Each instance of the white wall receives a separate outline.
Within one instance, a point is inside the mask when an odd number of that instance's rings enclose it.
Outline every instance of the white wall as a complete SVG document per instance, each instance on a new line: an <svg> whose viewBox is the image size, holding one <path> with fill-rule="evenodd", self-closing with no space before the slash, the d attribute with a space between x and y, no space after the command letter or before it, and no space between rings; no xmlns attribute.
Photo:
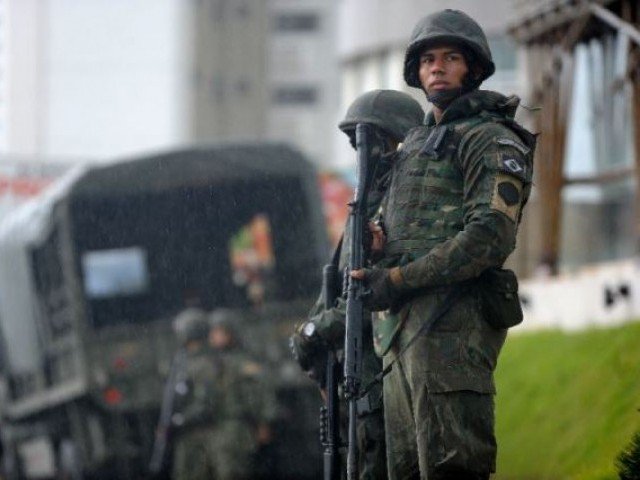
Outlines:
<svg viewBox="0 0 640 480"><path fill-rule="evenodd" d="M13 150L25 156L40 153L38 140L42 129L42 119L38 112L44 110L42 94L44 77L41 71L43 48L42 42L43 30L42 8L46 3L38 0L13 0L6 3L7 21L1 28L7 39L6 65L7 85L6 112L8 124L7 141L4 152Z"/></svg>
<svg viewBox="0 0 640 480"><path fill-rule="evenodd" d="M570 331L596 327L608 327L640 319L640 259L635 258L616 262L590 265L570 274L564 274L554 278L541 278L522 281L520 287L520 297L523 302L524 322L512 330L519 332L552 328Z"/></svg>

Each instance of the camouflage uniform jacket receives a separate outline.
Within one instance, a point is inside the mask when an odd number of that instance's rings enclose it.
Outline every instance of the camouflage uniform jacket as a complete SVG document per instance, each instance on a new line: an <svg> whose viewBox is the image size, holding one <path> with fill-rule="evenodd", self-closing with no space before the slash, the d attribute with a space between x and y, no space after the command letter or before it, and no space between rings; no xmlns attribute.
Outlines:
<svg viewBox="0 0 640 480"><path fill-rule="evenodd" d="M224 399L220 410L221 421L238 421L252 428L260 424L267 424L275 420L276 412L275 390L268 381L265 370L261 364L256 361L248 354L236 347L219 352L223 367L223 371L220 381L220 387L224 393Z"/></svg>
<svg viewBox="0 0 640 480"><path fill-rule="evenodd" d="M512 120L520 100L493 92L476 90L457 99L447 109L437 125L431 113L425 124L410 131L393 164L392 179L383 206L387 236L382 267L399 266L406 288L412 290L410 297L386 314L378 315L374 322L374 341L379 355L388 352L406 320L414 316L427 320L437 304L460 282L475 278L488 267L501 266L515 247L516 234L523 207L530 193L535 137ZM494 392L492 375L506 332L492 329L482 320L477 292L473 289L465 295L433 326L429 336L429 358L425 359L424 367L428 373L430 391L472 390L487 393Z"/></svg>
<svg viewBox="0 0 640 480"><path fill-rule="evenodd" d="M205 346L196 351L188 353L185 364L185 371L180 382L175 386L176 392L176 399L174 409L174 427L178 433L182 433L192 428L215 424L219 419L218 413L223 401L223 396L219 386L220 364L214 352Z"/></svg>
<svg viewBox="0 0 640 480"><path fill-rule="evenodd" d="M223 480L254 478L252 456L257 449L256 426L270 422L275 417L275 398L272 389L265 380L262 367L237 347L222 351L206 348L188 357L186 384L190 387L185 390L184 401L179 411L185 418L184 427L179 430L175 449L173 477L178 480L205 479L214 478Z"/></svg>

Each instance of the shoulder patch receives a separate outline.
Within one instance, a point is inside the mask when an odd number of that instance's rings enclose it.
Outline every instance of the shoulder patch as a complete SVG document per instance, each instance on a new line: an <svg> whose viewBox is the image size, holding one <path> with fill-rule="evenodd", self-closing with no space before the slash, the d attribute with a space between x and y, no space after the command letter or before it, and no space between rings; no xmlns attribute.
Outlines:
<svg viewBox="0 0 640 480"><path fill-rule="evenodd" d="M517 222L523 199L523 183L510 174L498 173L496 177L491 200L491 209L501 212L514 222Z"/></svg>
<svg viewBox="0 0 640 480"><path fill-rule="evenodd" d="M527 147L521 143L514 140L510 138L504 137L498 137L495 142L500 145L513 147L519 151L524 155L528 155L531 150Z"/></svg>
<svg viewBox="0 0 640 480"><path fill-rule="evenodd" d="M511 182L506 181L498 184L498 193L507 206L512 206L516 204L520 201L520 196L518 188Z"/></svg>
<svg viewBox="0 0 640 480"><path fill-rule="evenodd" d="M499 168L501 172L514 176L525 183L528 176L526 160L522 156L506 153L500 154L500 166Z"/></svg>

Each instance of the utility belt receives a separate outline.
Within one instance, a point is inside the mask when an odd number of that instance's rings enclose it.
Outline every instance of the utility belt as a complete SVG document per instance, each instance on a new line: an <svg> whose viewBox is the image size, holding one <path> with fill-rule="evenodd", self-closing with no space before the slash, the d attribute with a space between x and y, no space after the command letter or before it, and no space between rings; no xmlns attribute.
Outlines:
<svg viewBox="0 0 640 480"><path fill-rule="evenodd" d="M439 293L451 290L475 291L479 295L483 316L489 325L497 329L504 329L512 327L522 322L523 314L518 293L518 282L515 273L511 270L498 267L492 267L485 270L476 278L449 285L414 290L406 295L392 308L397 312L402 305L414 298L431 293ZM413 240L397 240L390 246L389 252L396 252L383 262L385 268L405 265L427 254L431 248L411 248L412 246L417 247L418 242ZM436 242L440 243L442 239Z"/></svg>
<svg viewBox="0 0 640 480"><path fill-rule="evenodd" d="M393 305L393 310L397 311L408 301L426 294L441 293L447 292L449 296L455 291L460 292L454 301L446 308L448 309L466 293L474 293L479 296L482 316L489 325L498 330L511 328L521 323L523 319L523 312L518 293L518 282L515 273L511 270L498 267L491 267L482 272L477 278L455 283L447 286L431 287L411 291L400 299L399 304Z"/></svg>

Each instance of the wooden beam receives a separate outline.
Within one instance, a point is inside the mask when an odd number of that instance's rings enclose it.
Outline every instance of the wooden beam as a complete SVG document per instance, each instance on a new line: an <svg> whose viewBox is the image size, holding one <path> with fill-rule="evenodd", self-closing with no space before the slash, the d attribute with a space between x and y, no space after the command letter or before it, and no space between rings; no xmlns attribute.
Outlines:
<svg viewBox="0 0 640 480"><path fill-rule="evenodd" d="M577 18L573 22L570 26L566 35L562 43L562 48L567 51L573 50L580 39L586 27L591 19L592 15L588 8L586 6L581 8L581 12Z"/></svg>
<svg viewBox="0 0 640 480"><path fill-rule="evenodd" d="M592 4L602 7L606 7L617 0L559 0L540 9L536 12L525 17L521 20L507 28L508 33L521 44L546 43L548 40L547 36L555 30L563 29L566 30L567 24L572 22L583 13L582 10Z"/></svg>
<svg viewBox="0 0 640 480"><path fill-rule="evenodd" d="M621 168L608 170L597 174L581 176L565 177L564 181L564 185L568 186L571 185L597 185L617 182L623 180L627 179L636 174L636 167L623 167Z"/></svg>
<svg viewBox="0 0 640 480"><path fill-rule="evenodd" d="M633 111L634 131L635 177L636 181L635 200L635 223L636 247L640 253L640 75L638 75L635 80L633 87Z"/></svg>
<svg viewBox="0 0 640 480"><path fill-rule="evenodd" d="M541 179L540 187L542 213L542 247L540 263L549 269L551 274L557 274L558 267L560 243L561 203L561 192L563 177L557 173L562 171L562 159L558 158L559 146L559 136L561 132L559 124L560 86L559 74L547 76L544 81L544 85L541 91L543 98L543 111L544 121L540 117L541 136L541 150L539 170Z"/></svg>
<svg viewBox="0 0 640 480"><path fill-rule="evenodd" d="M564 52L555 60L558 73L554 91L555 115L555 121L554 142L552 148L552 202L553 213L552 218L554 223L551 229L551 237L552 257L555 261L551 266L553 274L558 272L561 249L562 229L562 216L563 212L562 193L564 182L565 151L567 140L567 123L573 88L573 76L574 60L571 54Z"/></svg>
<svg viewBox="0 0 640 480"><path fill-rule="evenodd" d="M623 20L609 10L595 4L591 4L588 9L597 17L621 33L626 35L637 44L640 45L640 30L633 25Z"/></svg>

